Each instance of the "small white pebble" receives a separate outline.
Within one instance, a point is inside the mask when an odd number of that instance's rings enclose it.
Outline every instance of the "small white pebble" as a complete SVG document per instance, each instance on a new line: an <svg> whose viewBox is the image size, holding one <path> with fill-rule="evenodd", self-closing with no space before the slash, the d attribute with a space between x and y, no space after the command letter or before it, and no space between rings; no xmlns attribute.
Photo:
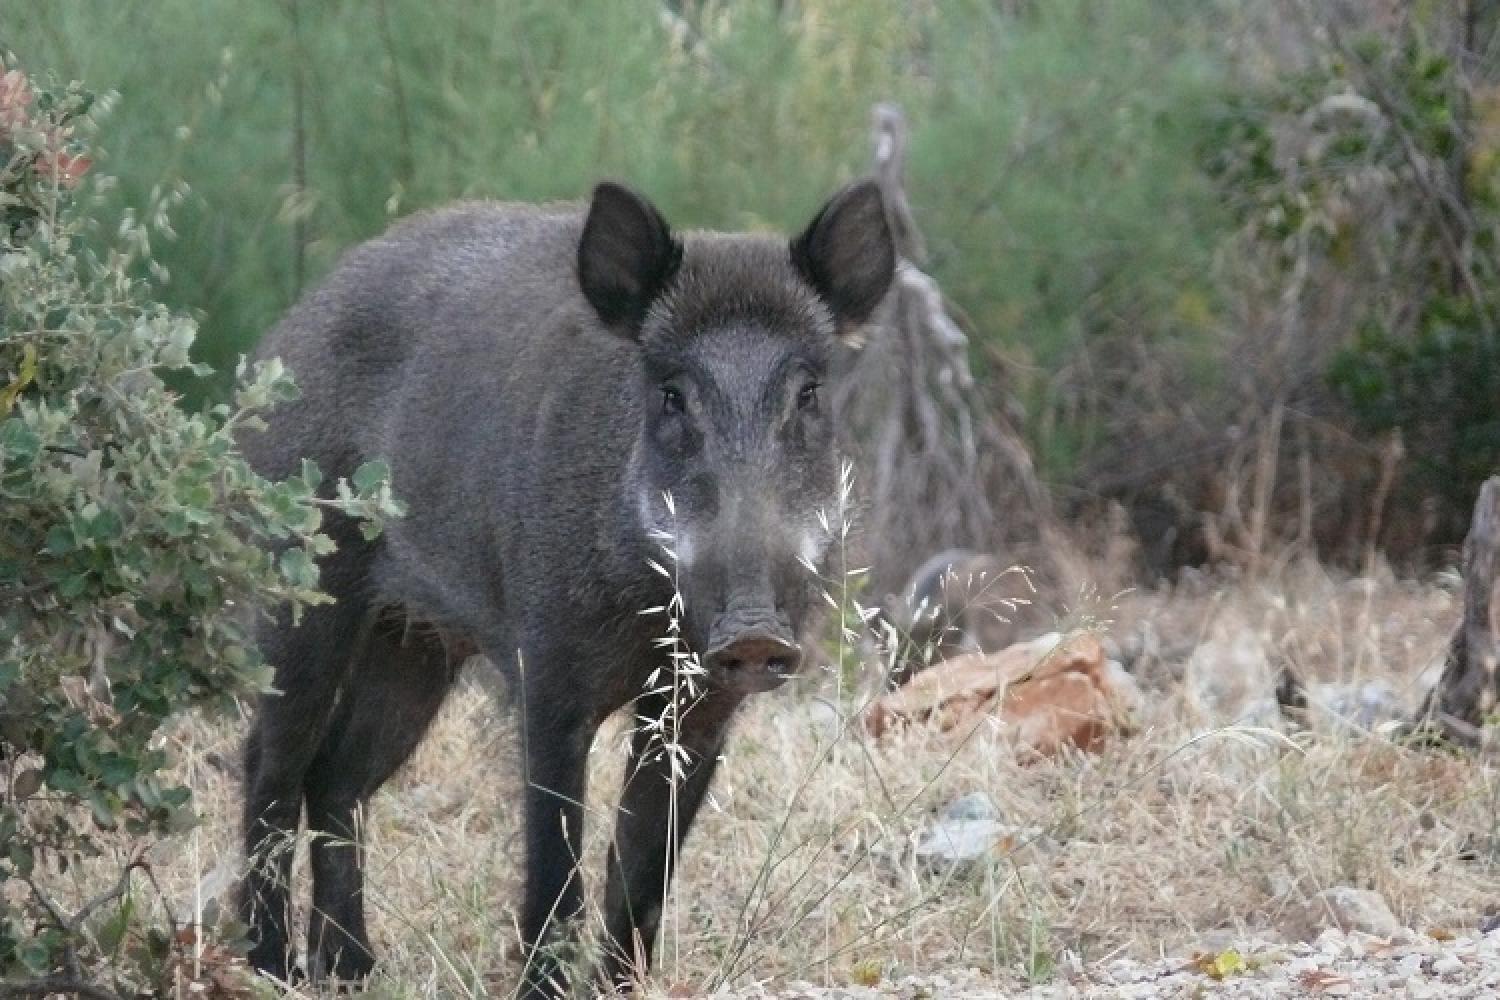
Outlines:
<svg viewBox="0 0 1500 1000"><path fill-rule="evenodd" d="M1421 971L1424 960L1424 956L1418 953L1414 953L1403 956L1397 963L1397 968L1400 973L1407 977L1418 975Z"/></svg>
<svg viewBox="0 0 1500 1000"><path fill-rule="evenodd" d="M1445 976L1464 973L1466 967L1465 963L1451 954L1437 959L1432 966L1432 970L1436 975Z"/></svg>

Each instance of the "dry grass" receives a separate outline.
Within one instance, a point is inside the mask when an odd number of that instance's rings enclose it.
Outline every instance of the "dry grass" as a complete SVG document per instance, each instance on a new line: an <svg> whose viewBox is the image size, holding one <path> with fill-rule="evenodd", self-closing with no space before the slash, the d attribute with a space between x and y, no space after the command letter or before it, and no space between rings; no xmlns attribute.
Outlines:
<svg viewBox="0 0 1500 1000"><path fill-rule="evenodd" d="M1058 962L1126 954L1140 958L1292 932L1291 916L1309 895L1335 884L1376 888L1403 921L1420 930L1470 927L1500 895L1500 774L1493 761L1411 750L1326 717L1303 734L1264 728L1272 667L1284 659L1315 680L1386 680L1413 704L1459 609L1452 587L1380 578L1345 580L1296 563L1257 583L1200 579L1169 592L1126 596L1113 611L1112 636L1135 655L1150 701L1142 732L1104 756L1019 766L998 733L982 732L959 749L917 732L877 745L836 721L854 704L831 674L811 678L798 690L761 697L745 715L687 849L674 903L666 914L653 988L682 995L799 979L838 984L955 967L976 967L1014 985L1048 977ZM369 807L368 905L382 962L377 990L391 996L508 996L514 979L512 908L519 875L516 768L510 726L478 687L459 690L417 758ZM197 834L158 853L158 874L172 896L189 901L201 873L234 857L235 786L211 754L234 755L237 725L194 721L181 728L179 748L207 821ZM929 814L961 794L986 791L1010 823L1042 832L980 870L931 876L913 869L908 847ZM585 858L594 903L626 733L616 725L597 740Z"/></svg>

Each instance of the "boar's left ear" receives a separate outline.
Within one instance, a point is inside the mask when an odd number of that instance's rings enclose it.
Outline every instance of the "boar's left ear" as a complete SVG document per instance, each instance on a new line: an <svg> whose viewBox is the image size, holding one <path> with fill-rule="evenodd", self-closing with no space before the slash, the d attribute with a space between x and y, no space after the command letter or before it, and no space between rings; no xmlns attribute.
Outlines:
<svg viewBox="0 0 1500 1000"><path fill-rule="evenodd" d="M596 186L578 248L577 267L581 291L605 325L634 340L653 301L661 294L681 263L682 247L659 212L643 197L628 188L610 181Z"/></svg>
<svg viewBox="0 0 1500 1000"><path fill-rule="evenodd" d="M835 195L790 246L792 262L798 271L815 289L834 314L840 334L848 334L868 319L887 291L894 276L896 256L880 190L875 180L867 179L853 183Z"/></svg>

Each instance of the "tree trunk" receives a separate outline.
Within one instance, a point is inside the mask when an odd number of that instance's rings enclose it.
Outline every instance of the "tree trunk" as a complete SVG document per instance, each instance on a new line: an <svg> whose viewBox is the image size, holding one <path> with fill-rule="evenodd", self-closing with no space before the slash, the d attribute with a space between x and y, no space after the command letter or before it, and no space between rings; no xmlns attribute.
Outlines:
<svg viewBox="0 0 1500 1000"><path fill-rule="evenodd" d="M1484 717L1500 697L1500 676L1496 670L1500 655L1500 593L1497 588L1500 565L1500 476L1490 478L1483 484L1463 548L1464 597L1462 618L1452 638L1443 672L1435 688L1428 694L1415 727L1469 745L1479 744Z"/></svg>

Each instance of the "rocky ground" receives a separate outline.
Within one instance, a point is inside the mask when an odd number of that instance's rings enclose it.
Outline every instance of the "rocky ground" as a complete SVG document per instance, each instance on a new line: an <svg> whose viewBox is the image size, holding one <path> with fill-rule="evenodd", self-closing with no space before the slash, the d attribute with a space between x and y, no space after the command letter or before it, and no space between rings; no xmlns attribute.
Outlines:
<svg viewBox="0 0 1500 1000"><path fill-rule="evenodd" d="M1450 933L1435 929L1423 934L1402 926L1377 892L1347 887L1327 889L1288 917L1287 928L1302 940L1254 939L1220 948L1153 960L1117 956L1087 963L1065 952L1044 983L1029 982L1019 974L992 976L973 969L907 977L864 985L827 987L801 982L728 994L738 1000L871 1000L875 998L976 1000L1008 997L1161 1000L1165 998L1399 997L1438 1000L1500 996L1500 915L1485 916L1474 931Z"/></svg>
<svg viewBox="0 0 1500 1000"><path fill-rule="evenodd" d="M1215 954L1202 953L1155 961L1120 958L1086 965L1068 962L1046 984L1030 984L1018 976L999 978L970 970L910 977L869 986L820 987L809 983L792 983L775 989L743 991L730 995L741 1000L869 1000L889 998L904 1000L974 1000L1015 997L1054 998L1111 998L1115 1000L1157 1000L1161 998L1401 997L1443 1000L1500 996L1500 932L1463 934L1445 940L1405 932L1395 939L1329 928L1311 942L1288 944L1263 941Z"/></svg>

